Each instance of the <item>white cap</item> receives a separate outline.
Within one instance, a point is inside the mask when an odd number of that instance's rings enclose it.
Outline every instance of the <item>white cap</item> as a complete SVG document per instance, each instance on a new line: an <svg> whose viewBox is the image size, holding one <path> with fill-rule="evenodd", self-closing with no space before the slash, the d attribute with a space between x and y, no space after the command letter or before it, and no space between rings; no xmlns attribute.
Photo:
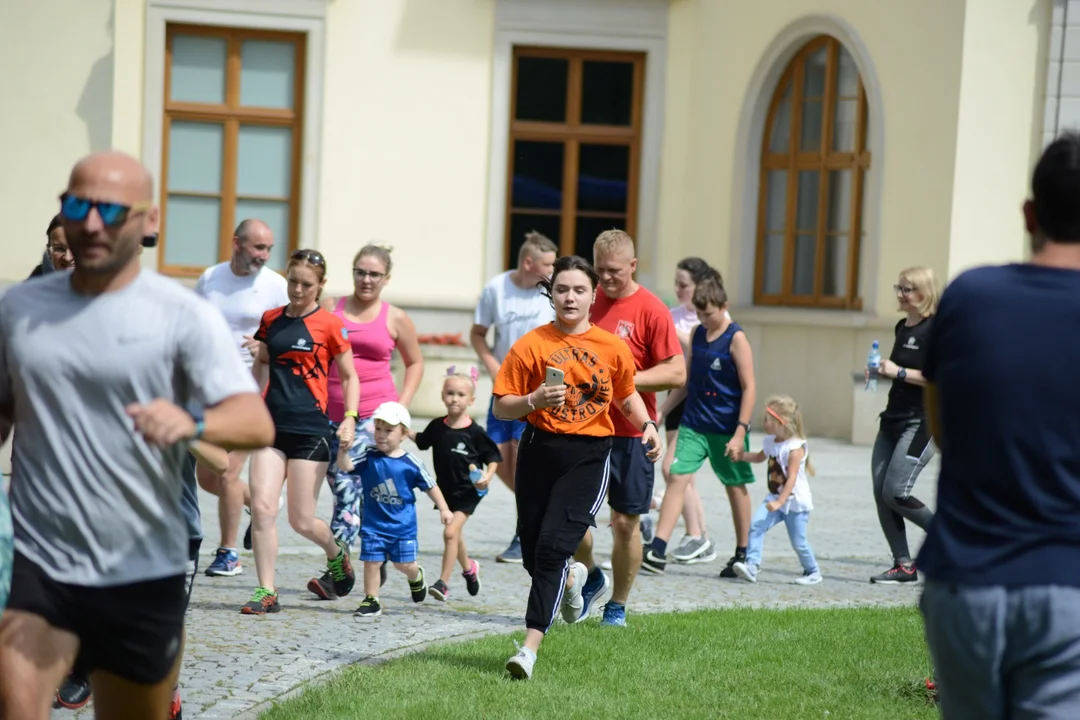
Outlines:
<svg viewBox="0 0 1080 720"><path fill-rule="evenodd" d="M408 429L411 427L411 417L409 412L404 406L397 402L385 402L378 406L372 417L373 420L381 420L390 425L401 425Z"/></svg>

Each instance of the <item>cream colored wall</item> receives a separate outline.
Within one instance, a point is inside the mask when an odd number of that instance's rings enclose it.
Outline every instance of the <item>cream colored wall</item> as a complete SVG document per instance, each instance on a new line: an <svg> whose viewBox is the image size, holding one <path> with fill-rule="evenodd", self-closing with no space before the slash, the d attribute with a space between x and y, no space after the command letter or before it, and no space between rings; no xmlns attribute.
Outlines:
<svg viewBox="0 0 1080 720"><path fill-rule="evenodd" d="M673 0L670 19L669 93L685 100L667 107L660 235L668 248L661 277L670 278L680 257L699 254L720 268L733 301L733 315L745 328L754 349L759 398L775 392L789 392L804 406L812 433L851 438L856 384L851 374L864 363L871 339L879 339L886 353L891 346L894 301L891 289L897 270L908 265L927 264L944 273L948 266L965 10L964 1L917 0L905 3L869 3L862 0L772 0L768 3L717 3L706 0ZM767 98L776 87L754 87L764 58L775 55L777 39L810 16L819 16L818 25L834 25L856 38L864 49L877 86L886 117L876 118L881 148L872 160L880 189L877 227L868 226L866 276L863 281L864 313L752 308L748 304L753 285L752 230L756 217L745 216L746 205L756 209L756 186L743 193L745 163L757 161L761 144L750 147L744 114L762 91ZM808 37L791 46L778 63L782 66ZM885 400L881 394L869 399L870 406Z"/></svg>
<svg viewBox="0 0 1080 720"><path fill-rule="evenodd" d="M385 296L393 302L422 306L471 307L478 296L483 279L494 0L381 0L377 2L336 2L329 5L327 21L327 56L320 184L319 244L328 258L331 292L351 289L350 262L360 246L372 239L393 244L397 266Z"/></svg>
<svg viewBox="0 0 1080 720"><path fill-rule="evenodd" d="M0 235L0 281L23 280L41 259L47 225L58 208L57 197L65 186L72 163L87 152L110 147L113 133L113 0L36 0L5 3L0 28L0 108L0 153L5 171L0 174L0 197L5 208L5 232Z"/></svg>

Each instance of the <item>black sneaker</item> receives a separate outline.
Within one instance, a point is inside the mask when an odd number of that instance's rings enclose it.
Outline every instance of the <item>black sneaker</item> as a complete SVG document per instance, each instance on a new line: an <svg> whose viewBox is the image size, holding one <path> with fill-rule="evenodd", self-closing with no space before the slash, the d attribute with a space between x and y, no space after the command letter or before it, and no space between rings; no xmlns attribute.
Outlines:
<svg viewBox="0 0 1080 720"><path fill-rule="evenodd" d="M339 597L347 596L351 591L355 583L355 577L349 556L349 548L341 541L337 541L339 552L338 556L328 561L327 568L331 576L335 594Z"/></svg>
<svg viewBox="0 0 1080 720"><path fill-rule="evenodd" d="M666 567L666 559L658 557L649 545L643 548L643 554L641 566L641 571L649 574L658 575L664 575Z"/></svg>
<svg viewBox="0 0 1080 720"><path fill-rule="evenodd" d="M380 587L382 587L387 581L388 576L387 563L385 560L380 567Z"/></svg>
<svg viewBox="0 0 1080 720"><path fill-rule="evenodd" d="M255 589L252 599L240 609L240 613L247 615L261 615L280 612L280 606L278 600L278 593L260 586Z"/></svg>
<svg viewBox="0 0 1080 720"><path fill-rule="evenodd" d="M478 561L472 560L470 570L461 572L466 584L467 590L470 596L475 596L480 592L481 586L479 575L479 566Z"/></svg>
<svg viewBox="0 0 1080 720"><path fill-rule="evenodd" d="M428 593L435 599L440 601L444 601L448 599L450 591L447 585L440 579L427 588Z"/></svg>
<svg viewBox="0 0 1080 720"><path fill-rule="evenodd" d="M746 557L745 553L737 552L728 562L725 568L719 573L719 577L724 578L738 578L738 576L733 569L733 565L737 562L746 563Z"/></svg>
<svg viewBox="0 0 1080 720"><path fill-rule="evenodd" d="M65 680L58 690L56 697L56 705L62 708L73 710L79 709L87 705L91 698L91 688L88 680L71 674Z"/></svg>
<svg viewBox="0 0 1080 720"><path fill-rule="evenodd" d="M307 585L308 590L323 600L333 600L337 599L332 577L328 569L320 578L312 578Z"/></svg>
<svg viewBox="0 0 1080 720"><path fill-rule="evenodd" d="M378 598L367 595L353 615L354 619L362 619L373 618L381 615L381 606Z"/></svg>
<svg viewBox="0 0 1080 720"><path fill-rule="evenodd" d="M917 582L918 578L917 571L914 565L910 567L905 567L898 563L892 568L885 572L870 578L870 582L874 584L900 584Z"/></svg>
<svg viewBox="0 0 1080 720"><path fill-rule="evenodd" d="M252 523L253 522L249 521L243 540L243 546L245 550L251 551L253 546L252 543Z"/></svg>
<svg viewBox="0 0 1080 720"><path fill-rule="evenodd" d="M428 589L425 584L424 571L422 567L419 567L419 575L415 581L408 581L412 599L416 603L420 603L427 597Z"/></svg>

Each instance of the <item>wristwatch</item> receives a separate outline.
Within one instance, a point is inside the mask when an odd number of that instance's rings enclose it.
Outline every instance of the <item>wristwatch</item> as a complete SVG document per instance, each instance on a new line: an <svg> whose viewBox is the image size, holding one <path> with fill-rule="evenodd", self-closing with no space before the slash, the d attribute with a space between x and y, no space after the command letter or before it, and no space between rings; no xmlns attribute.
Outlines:
<svg viewBox="0 0 1080 720"><path fill-rule="evenodd" d="M193 408L185 408L195 424L195 430L194 435L189 439L196 440L200 440L205 431L205 422L204 415L201 410Z"/></svg>
<svg viewBox="0 0 1080 720"><path fill-rule="evenodd" d="M746 433L749 434L751 430L751 426L750 423L740 422L739 421L737 425L743 427Z"/></svg>
<svg viewBox="0 0 1080 720"><path fill-rule="evenodd" d="M899 369L896 375L897 379L906 382L907 372L906 368L899 368Z"/></svg>
<svg viewBox="0 0 1080 720"><path fill-rule="evenodd" d="M650 419L645 421L642 426L641 431L644 433L648 426L652 425L655 428L659 431L658 424L654 421Z"/></svg>

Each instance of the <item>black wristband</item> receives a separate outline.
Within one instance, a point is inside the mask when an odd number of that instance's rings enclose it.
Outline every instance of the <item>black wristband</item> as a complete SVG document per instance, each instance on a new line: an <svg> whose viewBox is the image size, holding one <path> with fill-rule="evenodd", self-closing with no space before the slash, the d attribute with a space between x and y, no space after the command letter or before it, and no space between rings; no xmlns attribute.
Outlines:
<svg viewBox="0 0 1080 720"><path fill-rule="evenodd" d="M648 419L642 426L641 431L644 433L649 425L651 425L658 430L658 425L654 420Z"/></svg>

